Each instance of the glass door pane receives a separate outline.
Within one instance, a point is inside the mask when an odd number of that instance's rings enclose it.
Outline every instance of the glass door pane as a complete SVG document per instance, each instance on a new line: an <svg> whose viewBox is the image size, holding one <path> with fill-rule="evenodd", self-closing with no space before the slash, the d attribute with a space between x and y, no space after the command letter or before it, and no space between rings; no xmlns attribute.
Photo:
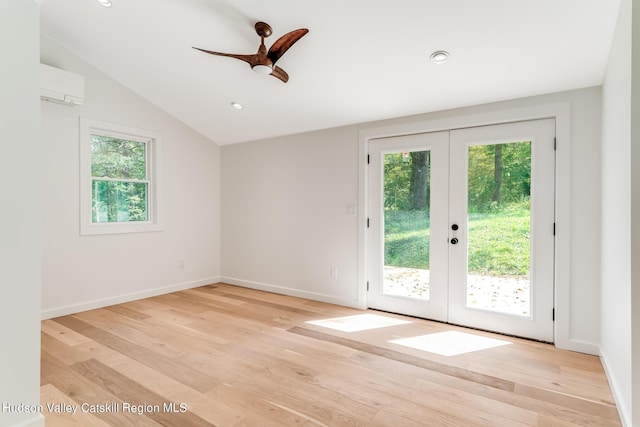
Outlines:
<svg viewBox="0 0 640 427"><path fill-rule="evenodd" d="M383 154L384 178L383 182L384 200L384 260L383 293L387 295L400 296L428 300L430 275L429 264L430 238L430 150Z"/></svg>
<svg viewBox="0 0 640 427"><path fill-rule="evenodd" d="M468 181L467 256L468 262L466 286L466 307L525 316L531 316L530 271L530 241L531 229L530 210L531 176L531 141L484 145L473 145L468 147Z"/></svg>

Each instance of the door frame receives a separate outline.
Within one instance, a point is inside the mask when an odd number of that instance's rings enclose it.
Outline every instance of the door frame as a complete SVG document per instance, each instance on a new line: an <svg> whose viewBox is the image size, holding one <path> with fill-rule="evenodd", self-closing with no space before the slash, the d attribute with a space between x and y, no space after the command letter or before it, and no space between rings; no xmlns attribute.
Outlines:
<svg viewBox="0 0 640 427"><path fill-rule="evenodd" d="M440 131L549 118L556 118L556 137L558 142L556 152L556 167L555 218L556 228L555 251L555 286L554 293L555 317L554 328L555 346L558 348L591 353L595 350L592 345L570 339L570 286L571 282L570 245L570 143L571 139L570 102L560 102L521 108L501 109L473 114L464 114L464 110L440 114L438 118L430 119L417 119L413 122L376 127L364 128L359 131L358 202L360 207L358 218L358 286L357 305L362 308L367 308L367 235L366 230L368 213L368 177L367 158L369 142L371 139Z"/></svg>

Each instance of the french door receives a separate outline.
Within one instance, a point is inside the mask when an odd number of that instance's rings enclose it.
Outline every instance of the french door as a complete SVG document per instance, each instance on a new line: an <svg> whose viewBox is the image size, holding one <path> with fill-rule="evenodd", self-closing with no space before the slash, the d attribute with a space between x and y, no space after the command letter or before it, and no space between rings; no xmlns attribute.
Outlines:
<svg viewBox="0 0 640 427"><path fill-rule="evenodd" d="M367 256L369 290L368 305L373 308L546 341L553 342L553 325L555 154L554 147L555 123L553 119L530 121L377 139L369 141L368 239Z"/></svg>

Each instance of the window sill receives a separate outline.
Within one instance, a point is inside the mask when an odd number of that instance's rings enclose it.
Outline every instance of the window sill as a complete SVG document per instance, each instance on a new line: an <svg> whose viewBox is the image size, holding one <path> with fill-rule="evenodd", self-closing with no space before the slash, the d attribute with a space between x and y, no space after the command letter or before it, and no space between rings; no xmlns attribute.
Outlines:
<svg viewBox="0 0 640 427"><path fill-rule="evenodd" d="M81 226L80 234L84 236L89 235L127 234L132 233L157 232L161 231L163 230L159 223L104 223L94 224L94 223Z"/></svg>

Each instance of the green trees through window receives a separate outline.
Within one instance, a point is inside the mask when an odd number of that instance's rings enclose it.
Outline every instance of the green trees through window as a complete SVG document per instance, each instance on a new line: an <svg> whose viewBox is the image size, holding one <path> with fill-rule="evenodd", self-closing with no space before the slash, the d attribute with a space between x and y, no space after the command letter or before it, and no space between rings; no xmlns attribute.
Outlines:
<svg viewBox="0 0 640 427"><path fill-rule="evenodd" d="M511 209L516 205L528 203L530 194L531 172L531 142L517 142L513 143L469 146L469 174L468 188L469 200L469 211L475 213L486 213ZM384 158L384 210L418 210L429 209L430 170L430 151L417 151L415 152L386 154Z"/></svg>
<svg viewBox="0 0 640 427"><path fill-rule="evenodd" d="M91 134L92 219L92 223L132 222L149 220L148 207L149 180L148 175L148 160L149 142L121 139L115 137L96 134Z"/></svg>
<svg viewBox="0 0 640 427"><path fill-rule="evenodd" d="M525 208L528 209L531 181L531 144L529 141L500 144L470 146L468 150L468 210L473 213L484 213Z"/></svg>
<svg viewBox="0 0 640 427"><path fill-rule="evenodd" d="M531 142L526 141L510 143L468 146L468 228L469 272L503 276L526 276L529 270L530 198L531 176ZM431 159L430 152L425 150L405 153L388 153L384 155L384 184L385 266L429 269L430 231L430 215Z"/></svg>

